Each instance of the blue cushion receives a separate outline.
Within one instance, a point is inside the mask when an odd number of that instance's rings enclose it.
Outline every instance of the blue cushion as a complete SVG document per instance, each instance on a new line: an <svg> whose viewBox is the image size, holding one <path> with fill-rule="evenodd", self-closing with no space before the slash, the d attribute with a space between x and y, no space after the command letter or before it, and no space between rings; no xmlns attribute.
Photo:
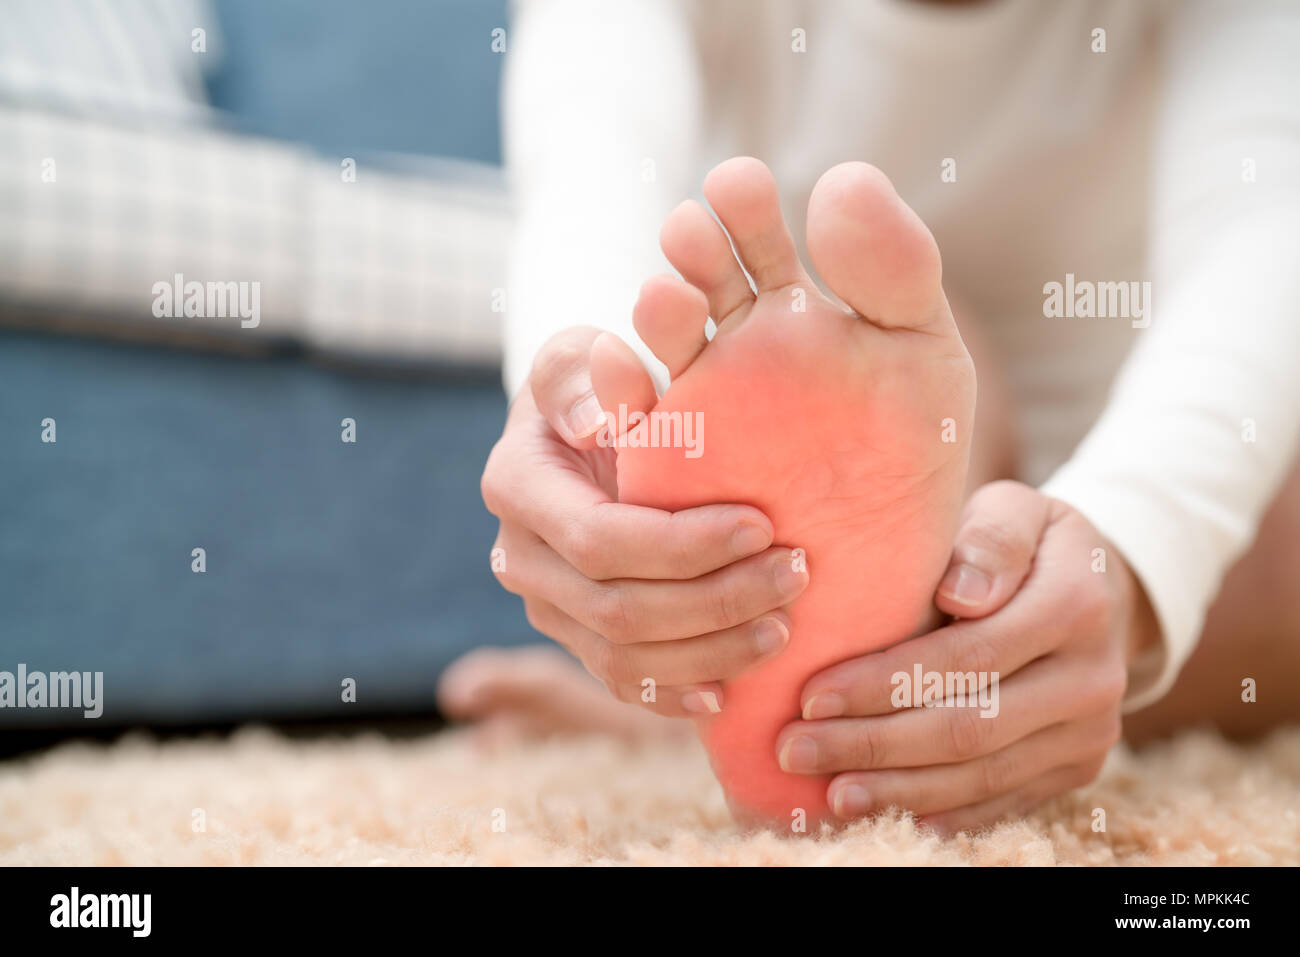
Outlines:
<svg viewBox="0 0 1300 957"><path fill-rule="evenodd" d="M524 619L520 601L499 588L488 564L497 524L483 507L477 490L481 468L504 420L505 403L496 374L398 379L342 373L290 356L261 361L11 332L0 334L0 498L4 516L0 547L0 670L104 671L106 712L96 724L192 722L281 717L353 717L378 712L431 713L436 676L449 661L472 646L539 641ZM86 723L74 712L0 710L0 727ZM50 416L57 422L57 443L41 442L41 421ZM357 704L340 702L343 678L357 680ZM356 419L357 443L341 442L340 421ZM206 549L206 572L191 571L193 548Z"/></svg>
<svg viewBox="0 0 1300 957"><path fill-rule="evenodd" d="M500 162L498 103L502 55L491 50L492 29L506 26L506 0L384 0L380 4L342 0L213 0L221 35L220 58L210 77L210 99L249 131L307 143L330 155L355 156L364 152L387 151L455 157L493 163Z"/></svg>

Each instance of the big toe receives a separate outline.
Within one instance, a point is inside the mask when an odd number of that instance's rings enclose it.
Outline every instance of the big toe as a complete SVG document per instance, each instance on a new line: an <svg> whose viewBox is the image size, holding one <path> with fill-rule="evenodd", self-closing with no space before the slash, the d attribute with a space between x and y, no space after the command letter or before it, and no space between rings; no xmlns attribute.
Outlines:
<svg viewBox="0 0 1300 957"><path fill-rule="evenodd" d="M941 257L933 236L915 212L900 198L887 177L877 168L862 162L847 162L831 168L819 179L810 198L807 219L807 247L813 264L828 287L862 317L875 324L889 328L908 328L955 334L955 326L941 287Z"/></svg>

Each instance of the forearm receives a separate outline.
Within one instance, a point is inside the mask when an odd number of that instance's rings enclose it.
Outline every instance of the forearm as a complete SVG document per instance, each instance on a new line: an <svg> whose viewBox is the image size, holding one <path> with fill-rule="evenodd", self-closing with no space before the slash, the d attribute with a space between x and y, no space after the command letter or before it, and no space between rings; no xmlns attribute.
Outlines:
<svg viewBox="0 0 1300 957"><path fill-rule="evenodd" d="M1165 50L1168 93L1157 131L1150 245L1151 319L1115 385L1108 408L1072 458L1042 489L1078 508L1117 548L1144 584L1164 639L1131 675L1130 709L1157 699L1168 688L1194 645L1225 571L1253 540L1260 517L1285 476L1300 436L1300 378L1293 369L1300 347L1294 304L1300 296L1300 247L1294 225L1300 217L1300 194L1290 172L1300 168L1300 114L1292 92L1298 79L1290 51L1300 39L1300 19L1287 7L1252 6L1250 18L1203 5L1188 5Z"/></svg>
<svg viewBox="0 0 1300 957"><path fill-rule="evenodd" d="M636 347L653 370L659 365L641 346L631 326L631 312L640 284L653 273L668 268L657 248L658 229L671 206L688 194L695 157L701 81L687 18L677 3L653 0L618 6L586 0L521 3L513 29L505 82L505 154L517 217L509 264L505 382L513 394L526 377L536 350L560 327L588 324L614 331Z"/></svg>

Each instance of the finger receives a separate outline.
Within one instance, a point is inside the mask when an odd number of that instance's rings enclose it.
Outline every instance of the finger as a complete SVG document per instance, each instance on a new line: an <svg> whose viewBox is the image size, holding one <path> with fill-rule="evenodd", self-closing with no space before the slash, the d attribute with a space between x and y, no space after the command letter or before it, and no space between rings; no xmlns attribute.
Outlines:
<svg viewBox="0 0 1300 957"><path fill-rule="evenodd" d="M602 331L593 327L579 326L564 329L552 336L536 354L529 377L531 393L537 409L564 441L575 448L590 449L596 446L595 435L604 423L603 413L591 382L590 367L590 347Z"/></svg>
<svg viewBox="0 0 1300 957"><path fill-rule="evenodd" d="M965 618L984 617L1002 608L1021 586L1029 572L1040 540L1048 524L1050 500L1028 486L1013 481L999 481L982 487L973 494L967 505L955 540L951 562L937 590L935 604L945 613Z"/></svg>
<svg viewBox="0 0 1300 957"><path fill-rule="evenodd" d="M601 636L587 628L547 600L535 597L525 599L525 614L529 625L541 634L553 640L579 660L593 677L600 678L591 665L600 659L606 642Z"/></svg>
<svg viewBox="0 0 1300 957"><path fill-rule="evenodd" d="M1056 768L1018 789L988 800L953 810L921 817L917 823L947 836L988 826L1006 818L1021 816L1046 800L1092 782L1100 771L1102 761L1095 760L1087 763Z"/></svg>
<svg viewBox="0 0 1300 957"><path fill-rule="evenodd" d="M1081 544L1071 532L1052 534L1049 527L1034 558L1032 570L1019 589L999 611L985 618L957 621L926 635L902 642L882 651L838 664L811 677L802 691L802 715L806 721L857 715L884 715L896 710L897 675L915 676L916 672L964 675L973 672L981 689L995 673L1004 681L1021 669L1083 633L1092 633L1103 627L1104 585L1086 577L1088 571L1074 568Z"/></svg>
<svg viewBox="0 0 1300 957"><path fill-rule="evenodd" d="M676 207L666 219L660 234L660 245L668 260L687 282L705 294L709 304L709 313L720 326L730 317L754 302L753 291L722 227L699 203L688 200Z"/></svg>
<svg viewBox="0 0 1300 957"><path fill-rule="evenodd" d="M606 685L610 693L619 701L637 706L663 717L681 718L685 717L694 718L722 713L724 709L724 693L721 684L705 682L696 685L666 686L645 684L629 685Z"/></svg>
<svg viewBox="0 0 1300 957"><path fill-rule="evenodd" d="M519 594L542 595L587 628L617 644L674 640L715 632L751 621L794 600L807 585L808 573L796 568L789 548L775 548L688 581L621 579L595 583L565 563L546 560L549 549L539 542L514 546L523 556L509 565L510 571L500 577L506 588Z"/></svg>
<svg viewBox="0 0 1300 957"><path fill-rule="evenodd" d="M646 413L653 409L658 397L651 377L639 358L629 345L616 335L606 332L597 337L592 344L590 357L591 379L598 400L606 415L607 434L597 433L597 443L618 438L634 413Z"/></svg>
<svg viewBox="0 0 1300 957"><path fill-rule="evenodd" d="M787 647L790 635L790 622L787 614L778 608L753 621L717 632L675 641L648 642L612 646L610 653L611 663L606 677L620 684L641 684L649 678L659 685L679 685L721 681L733 678L759 663L777 656Z"/></svg>
<svg viewBox="0 0 1300 957"><path fill-rule="evenodd" d="M916 684L919 672L922 684L928 674L974 676L969 691L984 691L995 673L1002 682L1059 646L1067 635L1067 623L1060 614L1048 608L1048 617L1034 595L1022 595L995 616L982 620L954 622L929 634L900 643L885 650L837 664L809 678L802 693L801 714L805 721L893 714L903 707L912 707L913 697L901 695L900 689Z"/></svg>
<svg viewBox="0 0 1300 957"><path fill-rule="evenodd" d="M782 288L807 279L781 211L777 185L771 172L762 162L752 157L737 157L728 160L713 169L705 179L703 191L710 204L736 245L740 259L754 280L759 292Z"/></svg>
<svg viewBox="0 0 1300 957"><path fill-rule="evenodd" d="M721 684L707 681L662 687L649 676L640 676L631 668L615 670L611 665L619 649L548 602L534 599L526 602L527 618L534 629L556 641L572 653L592 677L603 683L608 693L621 702L639 705L652 712L667 717L686 717L720 713L724 699Z"/></svg>
<svg viewBox="0 0 1300 957"><path fill-rule="evenodd" d="M940 706L910 707L891 715L791 723L777 736L778 761L790 773L820 773L953 763L992 753L1044 727L1117 706L1122 693L1122 680L1117 687L1109 668L1088 668L1057 654L1033 662L1004 683L995 681L978 700L968 699L963 707L958 698Z"/></svg>
<svg viewBox="0 0 1300 957"><path fill-rule="evenodd" d="M674 276L655 276L643 283L633 314L634 327L641 338L667 368L671 379L677 379L703 350L707 343L705 328L709 313L709 301L700 290Z"/></svg>
<svg viewBox="0 0 1300 957"><path fill-rule="evenodd" d="M895 806L919 815L939 813L988 800L1025 786L1038 777L1060 766L1066 757L1078 761L1103 756L1119 738L1119 713L1105 713L1048 727L991 754L970 761L911 769L891 769L847 772L839 775L828 785L828 803L838 817L850 820Z"/></svg>
<svg viewBox="0 0 1300 957"><path fill-rule="evenodd" d="M747 505L710 505L673 512L616 502L583 471L562 460L550 461L543 453L556 439L540 432L551 428L533 411L534 420L510 426L491 454L481 483L484 502L505 528L518 527L544 540L566 562L590 579L693 579L768 548L774 535L771 523L759 510Z"/></svg>

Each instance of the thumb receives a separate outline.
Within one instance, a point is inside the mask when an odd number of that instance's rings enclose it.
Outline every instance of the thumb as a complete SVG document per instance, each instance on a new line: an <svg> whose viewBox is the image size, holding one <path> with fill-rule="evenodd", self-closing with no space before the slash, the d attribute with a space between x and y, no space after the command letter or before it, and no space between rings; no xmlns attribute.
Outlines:
<svg viewBox="0 0 1300 957"><path fill-rule="evenodd" d="M603 412L592 385L590 366L591 346L603 330L588 326L574 326L562 330L551 337L536 354L529 377L529 383L536 407L551 426L571 447L590 450L596 446L596 435L605 422Z"/></svg>
<svg viewBox="0 0 1300 957"><path fill-rule="evenodd" d="M999 481L983 486L972 495L964 511L949 566L937 589L935 603L942 612L962 618L981 618L1000 610L1020 588L1032 565L1042 533L1049 521L1050 500L1034 489L1019 482Z"/></svg>

